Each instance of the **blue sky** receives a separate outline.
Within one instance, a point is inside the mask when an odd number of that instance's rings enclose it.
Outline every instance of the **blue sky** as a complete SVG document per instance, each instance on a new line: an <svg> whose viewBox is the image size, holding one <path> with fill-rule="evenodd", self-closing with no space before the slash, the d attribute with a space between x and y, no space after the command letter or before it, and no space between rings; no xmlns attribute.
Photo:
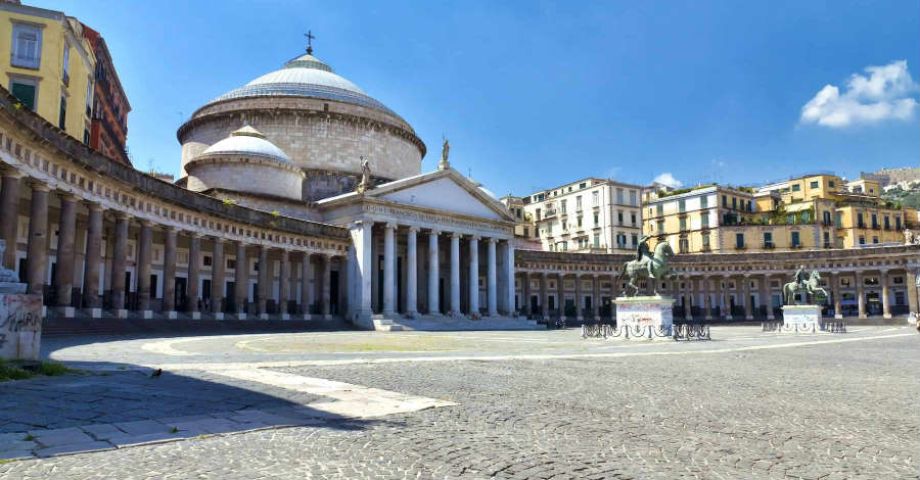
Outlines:
<svg viewBox="0 0 920 480"><path fill-rule="evenodd" d="M915 0L853 1L562 1L364 2L236 1L74 1L24 0L28 4L65 11L100 31L105 36L133 108L129 118L129 145L136 167L178 173L181 152L174 133L183 120L204 102L271 70L304 51L304 31L313 30L317 56L408 120L429 148L422 170L435 169L442 133L450 137L452 164L498 193L524 194L591 175L645 184L664 172L687 184L712 181L751 185L820 169L849 176L887 166L917 166L920 160L920 117L917 106L920 63L920 9ZM869 66L890 67L867 72Z"/></svg>

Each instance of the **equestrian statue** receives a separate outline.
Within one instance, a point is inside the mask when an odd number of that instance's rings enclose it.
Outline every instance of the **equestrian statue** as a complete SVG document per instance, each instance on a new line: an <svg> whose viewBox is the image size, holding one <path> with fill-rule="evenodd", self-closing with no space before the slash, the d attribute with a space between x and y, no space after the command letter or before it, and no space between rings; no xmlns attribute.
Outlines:
<svg viewBox="0 0 920 480"><path fill-rule="evenodd" d="M657 283L670 276L670 270L668 265L669 259L675 254L668 241L660 241L652 253L648 245L649 235L644 235L637 246L636 259L627 262L624 267L622 276L628 276L628 282L623 292L623 296L637 296L640 290L637 281L643 278L656 279L654 295L658 296Z"/></svg>
<svg viewBox="0 0 920 480"><path fill-rule="evenodd" d="M813 270L810 274L806 274L803 264L795 272L793 281L785 284L783 288L784 305L805 304L813 304L822 302L828 298L828 292L820 286L821 278L820 274L817 270ZM796 294L801 294L801 301L797 303L795 299Z"/></svg>

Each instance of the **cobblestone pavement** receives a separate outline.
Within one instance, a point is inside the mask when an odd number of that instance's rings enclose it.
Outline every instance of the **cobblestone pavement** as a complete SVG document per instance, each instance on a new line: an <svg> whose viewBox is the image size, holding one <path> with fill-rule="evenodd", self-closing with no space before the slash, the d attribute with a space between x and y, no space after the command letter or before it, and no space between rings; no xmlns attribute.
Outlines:
<svg viewBox="0 0 920 480"><path fill-rule="evenodd" d="M184 441L0 464L0 478L533 478L909 478L920 479L920 336L903 329L870 329L841 336L782 337L758 335L753 329L717 333L727 340L706 345L610 346L600 343L565 350L573 355L540 346L531 332L510 335L507 352L528 351L521 343L536 343L529 350L549 354L544 357L521 354L520 358L413 360L398 356L383 364L353 360L340 364L288 362L290 366L261 365L269 372L337 381L416 396L442 399L457 404L373 419L324 418L305 425L190 438ZM222 380L219 374L189 371L174 376L193 380L162 379L180 384L159 388L187 390L197 382L215 389L212 413L225 403L238 409L237 396L253 396L249 404L288 408L316 400L284 389ZM191 399L212 394L186 393L187 408L200 408ZM109 378L142 374L125 372L79 378ZM561 341L573 341L571 332L552 333ZM125 388L149 395L149 388ZM171 401L160 397L150 403Z"/></svg>

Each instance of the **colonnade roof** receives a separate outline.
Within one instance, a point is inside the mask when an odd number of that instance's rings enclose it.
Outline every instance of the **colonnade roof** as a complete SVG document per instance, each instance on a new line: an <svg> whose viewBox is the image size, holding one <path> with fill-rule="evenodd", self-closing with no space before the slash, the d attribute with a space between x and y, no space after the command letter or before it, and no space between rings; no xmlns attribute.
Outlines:
<svg viewBox="0 0 920 480"><path fill-rule="evenodd" d="M221 200L191 191L116 162L95 151L65 133L22 105L6 88L0 86L0 117L9 120L11 127L19 134L29 137L37 143L52 148L56 154L62 155L75 166L87 171L90 176L108 179L125 185L126 189L148 196L153 199L224 219L262 228L303 235L322 237L341 241L350 238L347 229L337 226L279 216L237 205L227 205Z"/></svg>

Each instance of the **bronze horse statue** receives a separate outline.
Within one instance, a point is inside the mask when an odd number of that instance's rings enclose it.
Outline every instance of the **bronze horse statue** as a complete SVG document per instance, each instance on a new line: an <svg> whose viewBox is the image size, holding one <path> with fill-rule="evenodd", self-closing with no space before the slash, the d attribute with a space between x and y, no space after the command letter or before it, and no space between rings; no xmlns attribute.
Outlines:
<svg viewBox="0 0 920 480"><path fill-rule="evenodd" d="M670 270L668 264L670 257L674 256L674 251L668 242L662 241L656 245L653 255L643 254L642 259L632 260L626 263L620 278L625 275L629 278L623 294L627 296L633 296L637 295L640 289L636 281L645 278L655 279L659 281L669 276ZM657 285L653 294L658 295Z"/></svg>

